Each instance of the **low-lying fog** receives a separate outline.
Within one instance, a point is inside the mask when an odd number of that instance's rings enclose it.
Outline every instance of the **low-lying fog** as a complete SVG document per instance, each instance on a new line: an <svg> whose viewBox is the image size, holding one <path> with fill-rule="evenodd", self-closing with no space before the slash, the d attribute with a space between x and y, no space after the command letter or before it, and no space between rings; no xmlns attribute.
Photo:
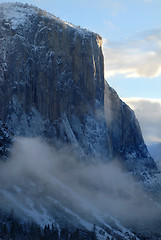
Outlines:
<svg viewBox="0 0 161 240"><path fill-rule="evenodd" d="M98 216L104 216L111 215L117 218L123 223L127 224L131 223L133 224L146 222L146 224L159 222L160 210L150 198L145 194L141 184L137 183L134 179L123 171L118 161L114 161L108 164L99 163L94 161L89 165L77 161L70 146L65 146L61 149L57 150L38 138L17 138L13 147L12 153L8 161L0 163L0 203L3 208L9 211L14 208L16 213L24 217L29 217L41 224L49 222L49 224L55 220L59 220L60 217L65 218L63 211L67 214L71 214L75 217L79 216L88 222L95 223Z"/></svg>

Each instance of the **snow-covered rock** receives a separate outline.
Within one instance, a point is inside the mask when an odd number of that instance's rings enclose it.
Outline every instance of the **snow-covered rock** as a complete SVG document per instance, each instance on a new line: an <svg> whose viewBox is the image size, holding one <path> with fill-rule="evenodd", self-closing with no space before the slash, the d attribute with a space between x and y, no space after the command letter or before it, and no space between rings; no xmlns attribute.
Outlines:
<svg viewBox="0 0 161 240"><path fill-rule="evenodd" d="M124 103L119 98L115 92L107 84L105 89L103 64L102 45L102 38L98 35L65 22L54 16L32 6L16 3L3 3L0 8L0 48L1 52L0 59L0 105L3 110L0 117L10 130L17 136L41 136L52 140L57 139L62 141L71 143L75 146L82 157L89 161L93 158L104 162L108 162L114 157L118 157L127 162L126 166L130 171L135 172L140 175L143 170L148 171L155 170L156 167L147 150L142 137L139 125L132 110ZM142 170L139 172L140 165Z"/></svg>
<svg viewBox="0 0 161 240"><path fill-rule="evenodd" d="M11 149L11 146L13 142L13 135L7 127L3 124L1 120L0 121L0 157L3 158L7 157Z"/></svg>
<svg viewBox="0 0 161 240"><path fill-rule="evenodd" d="M0 5L0 116L2 123L0 120L0 151L4 153L6 149L12 142L12 131L15 136L32 137L41 137L55 144L59 141L71 144L79 158L87 163L99 162L106 165L115 158L123 165L124 170L128 171L130 177L126 182L134 175L143 181L149 192L153 189L158 193L161 188L156 174L157 168L144 143L139 124L133 111L123 102L119 98L116 92L104 81L104 67L102 49L102 38L98 35L65 22L54 16L35 7L18 3L5 3ZM4 175L6 186L1 185L0 190L1 203L8 207L14 205L22 216L29 217L43 225L54 221L59 225L64 224L62 217L71 225L85 227L91 230L93 223L97 223L96 229L99 239L135 239L134 234L114 218L104 212L100 207L92 204L93 196L90 200L82 196L69 185L61 180L61 176L57 177L45 170L49 165L45 163L42 168L40 163L29 171L25 170L20 182L15 173L13 178L16 183L11 186L8 177ZM32 154L27 149L24 164L20 156L19 171L22 165L27 163L26 155ZM108 180L105 190L111 191ZM123 199L126 192L121 190L121 196ZM41 157L34 152L35 160ZM91 184L89 187L95 189L95 185ZM99 190L104 191L104 185L101 190L99 185ZM96 176L100 179L102 174ZM45 154L41 150L41 155ZM117 179L115 175L111 177ZM28 145L31 150L32 146ZM100 196L98 193L98 201Z"/></svg>

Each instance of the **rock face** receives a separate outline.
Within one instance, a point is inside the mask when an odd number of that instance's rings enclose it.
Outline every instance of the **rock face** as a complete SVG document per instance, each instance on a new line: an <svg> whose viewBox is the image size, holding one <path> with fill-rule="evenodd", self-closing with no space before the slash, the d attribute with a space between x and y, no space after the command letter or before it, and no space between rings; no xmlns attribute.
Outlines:
<svg viewBox="0 0 161 240"><path fill-rule="evenodd" d="M105 112L107 124L109 128L109 135L112 142L111 144L113 147L113 156L119 157L119 158L123 159L126 166L130 171L135 172L143 172L147 169L156 169L156 166L154 162L151 158L146 146L145 146L141 131L138 120L136 118L134 113L127 104L120 100L115 90L113 89L106 83L105 86Z"/></svg>
<svg viewBox="0 0 161 240"><path fill-rule="evenodd" d="M9 130L2 122L1 120L0 122L0 157L4 159L5 158L7 157L10 151L11 145L13 142L13 135Z"/></svg>
<svg viewBox="0 0 161 240"><path fill-rule="evenodd" d="M139 125L132 110L124 103L119 98L114 90L104 83L104 67L102 51L102 40L100 36L94 33L81 29L63 21L39 9L26 5L9 3L11 4L0 4L0 112L0 117L10 130L17 136L40 136L52 139L59 139L63 141L72 143L80 152L82 156L87 159L89 155L107 162L115 156L125 159L130 170L134 171L139 168L157 169L147 150L142 137Z"/></svg>

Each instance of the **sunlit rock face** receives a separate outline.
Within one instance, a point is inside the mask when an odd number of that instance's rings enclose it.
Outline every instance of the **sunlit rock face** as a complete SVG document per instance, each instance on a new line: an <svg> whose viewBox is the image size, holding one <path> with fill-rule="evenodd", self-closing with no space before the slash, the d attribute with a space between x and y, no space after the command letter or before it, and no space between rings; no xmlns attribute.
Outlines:
<svg viewBox="0 0 161 240"><path fill-rule="evenodd" d="M140 166L155 169L155 165L148 153L142 137L139 125L134 114L129 107L122 102L114 91L109 86L104 84L104 65L102 51L102 38L96 34L64 22L57 18L37 8L26 5L8 3L10 4L1 4L0 9L0 117L10 130L17 136L39 136L51 139L58 139L62 141L71 143L79 150L81 157L89 160L93 157L102 161L107 162L115 156L131 162L129 169L132 171ZM106 119L104 109L104 97L105 101Z"/></svg>

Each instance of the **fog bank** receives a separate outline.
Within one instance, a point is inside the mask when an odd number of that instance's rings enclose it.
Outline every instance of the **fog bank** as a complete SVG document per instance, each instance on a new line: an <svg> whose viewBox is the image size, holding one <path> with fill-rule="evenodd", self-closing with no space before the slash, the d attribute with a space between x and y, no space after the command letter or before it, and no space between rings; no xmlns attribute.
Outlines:
<svg viewBox="0 0 161 240"><path fill-rule="evenodd" d="M99 163L94 161L89 165L77 161L71 147L67 145L58 150L48 144L40 139L36 138L17 138L11 155L8 161L0 163L0 203L3 208L10 211L13 207L18 215L28 219L32 219L43 225L48 223L68 221L83 224L94 223L98 223L101 215L105 218L111 215L115 217L125 224L138 225L145 223L151 226L154 223L159 222L160 212L154 203L144 192L141 185L134 180L129 174L125 173L118 160L116 160L108 164ZM85 221L82 223L81 218Z"/></svg>

